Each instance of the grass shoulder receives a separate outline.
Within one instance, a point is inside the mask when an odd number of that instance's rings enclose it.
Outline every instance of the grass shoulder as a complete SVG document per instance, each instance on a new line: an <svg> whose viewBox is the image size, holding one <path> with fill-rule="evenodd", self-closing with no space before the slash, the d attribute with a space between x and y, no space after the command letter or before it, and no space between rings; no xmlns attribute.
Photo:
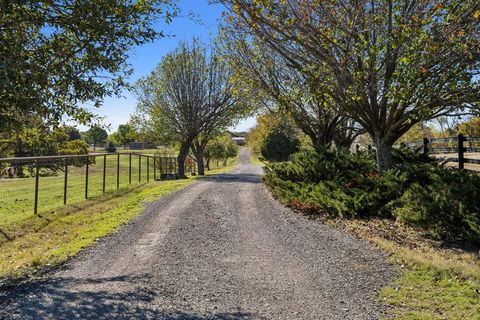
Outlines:
<svg viewBox="0 0 480 320"><path fill-rule="evenodd" d="M50 212L41 216L35 216L19 224L9 225L9 234L3 234L0 238L0 285L24 277L33 275L62 263L83 249L91 245L100 238L107 235L142 212L145 202L153 201L161 197L179 190L204 177L197 176L188 179L150 182L132 189L122 189L117 192L91 200L84 201L72 206L67 206ZM213 168L205 176L213 175L229 171L237 164L236 159L232 159L223 167Z"/></svg>
<svg viewBox="0 0 480 320"><path fill-rule="evenodd" d="M260 159L260 155L256 154L252 151L251 153L250 162L251 164L258 165L263 167L265 164L265 162L261 160Z"/></svg>
<svg viewBox="0 0 480 320"><path fill-rule="evenodd" d="M387 318L392 319L412 320L417 319L480 319L480 263L480 258L477 252L472 248L457 247L453 245L448 246L444 243L427 238L423 230L409 226L400 222L382 219L370 219L366 220L356 219L326 218L318 218L323 222L345 230L369 242L386 253L398 271L398 276L392 284L382 289L378 296L381 303L389 306Z"/></svg>

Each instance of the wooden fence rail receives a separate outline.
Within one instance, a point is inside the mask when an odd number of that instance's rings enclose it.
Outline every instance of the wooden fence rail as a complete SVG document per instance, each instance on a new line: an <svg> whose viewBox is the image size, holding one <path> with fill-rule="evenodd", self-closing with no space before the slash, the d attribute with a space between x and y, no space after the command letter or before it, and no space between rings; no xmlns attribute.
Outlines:
<svg viewBox="0 0 480 320"><path fill-rule="evenodd" d="M459 135L455 137L443 138L436 138L432 139L424 138L423 141L423 149L425 153L438 154L457 154L457 157L451 157L443 159L448 162L458 162L458 169L464 169L465 163L476 164L480 164L480 159L465 158L465 153L480 153L480 148L476 147L466 147L464 142L480 142L480 137L468 136L467 137L462 134L457 134ZM454 147L435 147L432 145L440 143L443 144L451 144L455 143L457 145Z"/></svg>
<svg viewBox="0 0 480 320"><path fill-rule="evenodd" d="M403 143L401 144L408 147L415 147L422 148L424 153L435 154L456 154L456 157L450 157L442 158L447 162L454 162L458 163L458 169L464 169L466 163L471 164L480 164L480 159L468 158L468 153L480 153L480 136L465 136L462 134L458 134L457 136L444 138L423 138L423 140L419 140ZM372 153L372 146L368 144L368 151ZM356 150L357 152L361 149L357 143ZM467 157L464 155L467 154Z"/></svg>

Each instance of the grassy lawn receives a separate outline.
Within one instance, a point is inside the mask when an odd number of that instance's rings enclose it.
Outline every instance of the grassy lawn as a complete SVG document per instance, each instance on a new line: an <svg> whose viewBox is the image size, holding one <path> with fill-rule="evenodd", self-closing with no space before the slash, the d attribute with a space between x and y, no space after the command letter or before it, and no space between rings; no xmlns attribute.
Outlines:
<svg viewBox="0 0 480 320"><path fill-rule="evenodd" d="M30 219L34 214L34 200L35 178L18 178L16 179L0 179L0 230L9 235L11 225ZM149 180L154 180L153 161L141 156L141 162L139 166L140 157L133 155L131 159L131 179L130 175L130 156L121 154L119 170L119 189L135 188ZM39 215L45 215L63 206L64 171L58 171L55 175L41 176L39 180L39 197L38 201ZM74 204L85 200L85 193L86 171L85 166L81 167L70 166L68 174L67 204ZM89 167L88 198L96 198L103 195L103 175L104 157L99 155ZM117 155L106 156L106 168L105 189L106 193L117 191Z"/></svg>
<svg viewBox="0 0 480 320"><path fill-rule="evenodd" d="M444 250L431 248L426 250L412 250L378 238L376 244L391 255L392 259L397 265L401 266L400 275L393 285L382 290L380 297L385 303L393 307L390 313L392 318L408 320L421 319L480 319L480 268L478 256L472 253L450 252Z"/></svg>
<svg viewBox="0 0 480 320"><path fill-rule="evenodd" d="M139 184L135 187L125 188L88 200L46 211L38 216L29 214L26 218L19 213L16 219L10 218L8 223L2 220L3 229L8 230L8 234L1 229L0 240L0 282L18 278L42 270L46 266L53 266L63 262L84 248L95 242L98 238L106 235L142 212L143 207L142 202L151 201L180 189L202 178L197 176L184 180L157 181L144 184ZM236 159L231 159L226 167L213 168L207 175L218 174L232 169L236 163Z"/></svg>
<svg viewBox="0 0 480 320"><path fill-rule="evenodd" d="M480 258L477 247L476 252L445 247L441 244L423 237L420 231L400 224L373 219L369 221L350 220L332 222L368 241L385 252L399 271L397 279L389 286L383 289L379 295L380 301L389 306L388 319L416 320L425 319L480 319Z"/></svg>
<svg viewBox="0 0 480 320"><path fill-rule="evenodd" d="M15 179L0 179L0 186L0 229L8 233L8 226L29 219L33 216L35 180L34 178L19 178ZM58 171L55 175L39 177L39 214L43 215L63 206L64 171ZM136 187L140 184L139 174L143 183L147 180L147 158L142 158L140 175L138 168L139 158L135 156L132 159L132 184L129 184L129 156L120 156L120 188ZM73 204L85 200L85 167L70 166L68 174L67 204ZM104 157L95 157L95 163L89 166L89 178L88 197L94 198L103 195L103 173ZM117 156L108 156L106 162L106 192L112 192L117 190L116 176ZM150 160L150 179L153 179L153 164Z"/></svg>

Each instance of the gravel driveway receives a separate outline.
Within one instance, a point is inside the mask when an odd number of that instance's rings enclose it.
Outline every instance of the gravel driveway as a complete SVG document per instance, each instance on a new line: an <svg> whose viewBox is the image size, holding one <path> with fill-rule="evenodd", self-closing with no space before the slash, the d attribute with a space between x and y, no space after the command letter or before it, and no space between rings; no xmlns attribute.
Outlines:
<svg viewBox="0 0 480 320"><path fill-rule="evenodd" d="M233 172L202 180L147 206L144 213L117 232L103 239L59 270L38 281L17 287L0 306L0 318L11 319L181 319L192 320L205 319L226 320L251 319L378 319L383 309L374 302L373 294L392 278L392 272L383 255L364 242L342 232L309 220L276 202L261 183L261 168L248 163L248 150L242 148L240 156L241 163Z"/></svg>

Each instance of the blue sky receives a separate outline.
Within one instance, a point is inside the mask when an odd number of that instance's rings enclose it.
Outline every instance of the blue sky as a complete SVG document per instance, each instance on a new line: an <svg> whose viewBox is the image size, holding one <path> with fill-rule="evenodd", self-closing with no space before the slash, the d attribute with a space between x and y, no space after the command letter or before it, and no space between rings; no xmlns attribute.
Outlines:
<svg viewBox="0 0 480 320"><path fill-rule="evenodd" d="M207 0L179 0L178 4L182 11L181 16L175 19L169 24L159 23L159 27L169 36L155 41L155 42L138 47L132 50L129 61L134 69L134 73L130 79L131 83L140 78L149 74L157 65L165 54L173 50L180 41L188 41L195 37L200 38L203 42L208 43L210 39L216 35L217 31L218 22L221 18L221 14L224 8L220 5L216 4L209 4ZM105 100L103 106L99 109L92 110L97 114L104 117L104 123L110 126L110 132L117 131L118 125L128 122L130 115L134 112L136 104L135 96L129 92L124 93L125 98L110 97ZM255 124L255 120L251 118L240 122L233 130L247 130ZM86 128L79 127L82 131ZM196 19L191 18L192 14Z"/></svg>

